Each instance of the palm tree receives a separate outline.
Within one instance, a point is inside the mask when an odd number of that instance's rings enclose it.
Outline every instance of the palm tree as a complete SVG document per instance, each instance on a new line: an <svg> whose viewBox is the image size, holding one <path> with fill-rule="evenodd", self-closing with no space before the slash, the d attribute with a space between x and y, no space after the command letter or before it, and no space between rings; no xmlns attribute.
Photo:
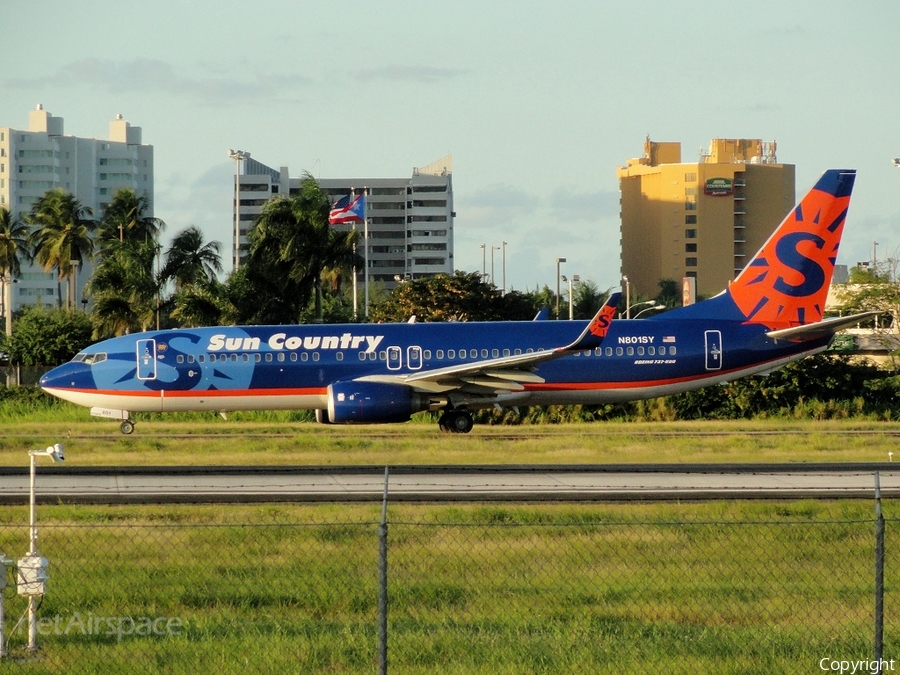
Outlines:
<svg viewBox="0 0 900 675"><path fill-rule="evenodd" d="M120 335L137 330L147 330L157 319L160 302L161 279L154 272L154 262L160 247L156 241L126 241L108 252L97 266L86 288L94 297L93 319L95 340L110 335Z"/></svg>
<svg viewBox="0 0 900 675"><path fill-rule="evenodd" d="M202 230L195 226L191 226L176 235L166 253L166 261L161 274L163 280L173 280L177 291L189 285L210 284L216 279L216 275L222 271L220 252L221 244L217 240L204 243Z"/></svg>
<svg viewBox="0 0 900 675"><path fill-rule="evenodd" d="M84 205L73 195L60 188L56 188L45 193L33 206L26 218L27 222L35 228L29 236L29 242L33 248L35 260L47 271L56 270L58 287L58 306L62 305L61 280L66 278L73 282L78 265L92 256L94 248L92 234L96 227L96 222L90 218L92 210ZM74 291L69 290L69 306L74 306Z"/></svg>
<svg viewBox="0 0 900 675"><path fill-rule="evenodd" d="M330 269L349 269L360 261L353 248L358 234L354 231L343 232L330 226L328 222L330 203L327 195L311 176L307 175L301 183L299 191L290 197L279 195L268 201L248 234L251 243L248 264L254 270L250 278L258 276L278 289L277 295L290 303L290 320L295 321L301 309L314 297L316 322L322 322L321 290L323 273Z"/></svg>
<svg viewBox="0 0 900 675"><path fill-rule="evenodd" d="M105 250L115 242L122 243L127 240L135 241L139 240L143 241L158 240L159 234L166 228L163 220L145 215L151 208L150 200L144 195L139 196L132 188L124 188L116 191L110 203L105 207L98 238L101 250Z"/></svg>
<svg viewBox="0 0 900 675"><path fill-rule="evenodd" d="M28 245L28 226L19 218L15 216L4 206L0 206L0 278L3 284L3 303L7 336L11 333L12 320L11 291L13 278L19 276L21 272L21 260L30 261L31 257Z"/></svg>

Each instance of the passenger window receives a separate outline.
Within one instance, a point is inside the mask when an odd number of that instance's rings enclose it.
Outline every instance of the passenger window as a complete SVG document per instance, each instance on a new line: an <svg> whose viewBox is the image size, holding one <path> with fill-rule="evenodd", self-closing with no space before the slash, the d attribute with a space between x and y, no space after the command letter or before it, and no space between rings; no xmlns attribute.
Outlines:
<svg viewBox="0 0 900 675"><path fill-rule="evenodd" d="M676 350L675 346L670 346L669 349L669 355L674 355L676 354Z"/></svg>
<svg viewBox="0 0 900 675"><path fill-rule="evenodd" d="M491 356L495 358L499 357L499 350L497 349L493 349L491 353L493 355Z"/></svg>
<svg viewBox="0 0 900 675"><path fill-rule="evenodd" d="M360 361L365 361L366 359L366 353L361 351L359 352L358 353L358 357Z"/></svg>
<svg viewBox="0 0 900 675"><path fill-rule="evenodd" d="M255 353L254 356L254 361L257 363L261 362L262 358L262 355L259 353Z"/></svg>
<svg viewBox="0 0 900 675"><path fill-rule="evenodd" d="M245 362L249 362L249 354L245 353L242 356L242 361Z"/></svg>
<svg viewBox="0 0 900 675"><path fill-rule="evenodd" d="M613 351L612 347L606 347L604 351L606 356L611 356L613 355Z"/></svg>
<svg viewBox="0 0 900 675"><path fill-rule="evenodd" d="M622 356L624 352L623 348L621 347L616 347L616 356Z"/></svg>
<svg viewBox="0 0 900 675"><path fill-rule="evenodd" d="M184 363L184 356L180 354L176 356L176 362L179 364Z"/></svg>
<svg viewBox="0 0 900 675"><path fill-rule="evenodd" d="M319 352L314 352L312 358L314 362L318 362L320 358L320 356Z"/></svg>
<svg viewBox="0 0 900 675"><path fill-rule="evenodd" d="M643 346L639 346L637 349L637 354L640 355L644 355L645 350Z"/></svg>
<svg viewBox="0 0 900 675"><path fill-rule="evenodd" d="M634 348L632 347L627 347L627 352L626 352L628 356L633 356L634 354Z"/></svg>
<svg viewBox="0 0 900 675"><path fill-rule="evenodd" d="M447 358L450 359L454 359L455 357L455 350L451 349L447 351Z"/></svg>
<svg viewBox="0 0 900 675"><path fill-rule="evenodd" d="M506 357L510 356L510 351L508 348L503 350L503 356Z"/></svg>
<svg viewBox="0 0 900 675"><path fill-rule="evenodd" d="M279 352L277 356L277 359L280 363L285 361L285 355L283 352Z"/></svg>
<svg viewBox="0 0 900 675"><path fill-rule="evenodd" d="M655 347L651 346L649 347L648 348L648 355L655 355Z"/></svg>
<svg viewBox="0 0 900 675"><path fill-rule="evenodd" d="M302 362L306 362L307 361L309 357L307 352L303 352L302 354L301 352L300 358Z"/></svg>
<svg viewBox="0 0 900 675"><path fill-rule="evenodd" d="M265 356L265 361L268 362L272 362L273 358L273 356L271 352L267 352Z"/></svg>
<svg viewBox="0 0 900 675"><path fill-rule="evenodd" d="M472 358L477 358L478 353L477 349L470 349L469 354L471 359Z"/></svg>
<svg viewBox="0 0 900 675"><path fill-rule="evenodd" d="M340 351L336 353L335 357L337 361L343 361L343 352L340 352Z"/></svg>
<svg viewBox="0 0 900 675"><path fill-rule="evenodd" d="M205 363L205 355L202 355L202 354L198 356L198 359L199 363Z"/></svg>
<svg viewBox="0 0 900 675"><path fill-rule="evenodd" d="M195 359L194 355L188 355L187 358L187 362L192 364L193 363L195 362Z"/></svg>
<svg viewBox="0 0 900 675"><path fill-rule="evenodd" d="M443 360L444 356L444 354L443 350L438 349L440 350L436 350L436 358L439 360ZM426 350L426 354L428 353Z"/></svg>

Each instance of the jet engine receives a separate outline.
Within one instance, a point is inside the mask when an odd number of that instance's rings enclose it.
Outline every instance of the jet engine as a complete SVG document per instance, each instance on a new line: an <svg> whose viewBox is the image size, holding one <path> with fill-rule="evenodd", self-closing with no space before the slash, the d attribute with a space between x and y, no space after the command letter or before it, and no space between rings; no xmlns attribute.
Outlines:
<svg viewBox="0 0 900 675"><path fill-rule="evenodd" d="M328 420L332 423L390 423L408 421L412 414L429 409L430 401L428 395L419 393L406 386L401 385L351 381L334 383L328 386Z"/></svg>

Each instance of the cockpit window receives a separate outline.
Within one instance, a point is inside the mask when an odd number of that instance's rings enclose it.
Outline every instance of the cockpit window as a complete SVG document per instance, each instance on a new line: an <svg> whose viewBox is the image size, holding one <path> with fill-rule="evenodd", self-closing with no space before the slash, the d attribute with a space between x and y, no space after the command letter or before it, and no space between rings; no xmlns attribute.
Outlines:
<svg viewBox="0 0 900 675"><path fill-rule="evenodd" d="M92 354L82 352L77 354L72 360L74 362L84 363L88 365L92 365L100 363L107 360L107 354L103 352Z"/></svg>

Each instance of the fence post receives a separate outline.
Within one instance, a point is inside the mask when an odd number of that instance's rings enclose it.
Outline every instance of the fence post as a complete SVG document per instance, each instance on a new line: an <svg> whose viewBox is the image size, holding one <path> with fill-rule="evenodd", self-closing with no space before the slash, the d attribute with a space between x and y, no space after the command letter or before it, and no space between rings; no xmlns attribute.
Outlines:
<svg viewBox="0 0 900 675"><path fill-rule="evenodd" d="M882 511L880 488L880 474L876 471L875 476L875 605L874 660L878 664L873 673L882 673L884 612L884 567L885 545L885 522Z"/></svg>
<svg viewBox="0 0 900 675"><path fill-rule="evenodd" d="M386 466L384 477L384 489L381 519L378 530L379 548L379 571L378 616L379 664L379 675L387 675L388 670L387 661L387 614L388 610L387 543L388 528L387 523L387 510L389 475L389 468Z"/></svg>

